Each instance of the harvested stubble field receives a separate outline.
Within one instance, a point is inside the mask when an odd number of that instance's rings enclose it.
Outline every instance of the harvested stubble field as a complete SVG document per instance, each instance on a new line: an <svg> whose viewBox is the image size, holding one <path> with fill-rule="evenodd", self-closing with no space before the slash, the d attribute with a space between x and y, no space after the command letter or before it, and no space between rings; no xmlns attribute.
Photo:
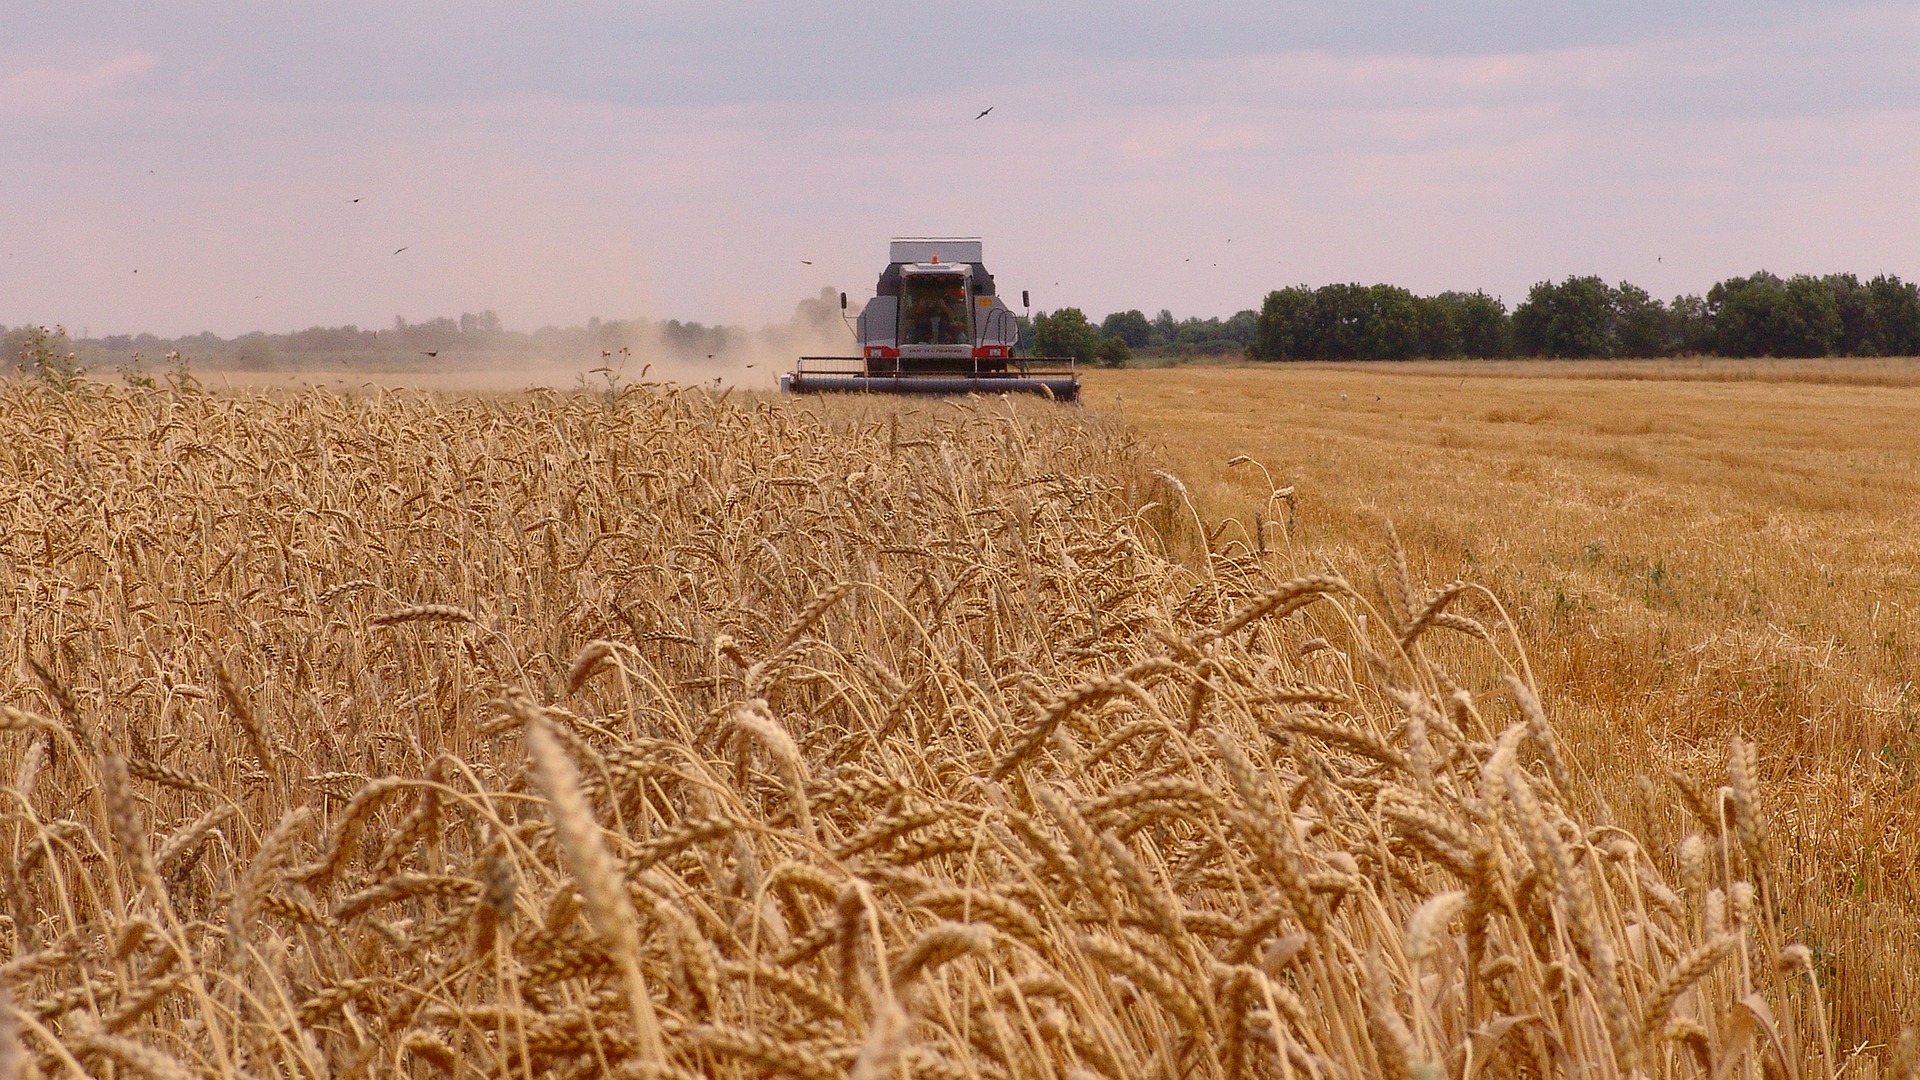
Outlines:
<svg viewBox="0 0 1920 1080"><path fill-rule="evenodd" d="M1230 457L1251 454L1300 494L1290 551L1348 566L1373 549L1380 521L1394 520L1416 575L1483 582L1507 603L1587 792L1583 807L1611 804L1614 817L1661 851L1698 826L1671 798L1642 796L1643 783L1665 792L1673 769L1705 786L1735 733L1758 743L1788 932L1815 949L1837 1041L1849 1047L1878 1041L1920 1015L1920 490L1920 360L1545 362L1219 367L1097 375L1088 400L1120 409L1189 482L1204 514L1247 516L1266 499L1267 478Z"/></svg>
<svg viewBox="0 0 1920 1080"><path fill-rule="evenodd" d="M1728 739L1683 760L1693 785L1652 791L1661 839L1636 836L1637 805L1610 813L1588 791L1601 767L1554 729L1572 689L1541 678L1493 591L1412 578L1375 521L1353 551L1253 540L1247 526L1216 525L1129 431L1099 412L1028 403L782 404L646 386L610 394L208 396L0 386L0 585L10 602L1 689L0 1075L381 1076L1232 1077L1831 1076L1879 1057L1836 1054L1813 978L1823 955L1793 941L1798 868L1768 858L1797 827L1749 743ZM1284 519L1287 507L1264 489L1244 516Z"/></svg>

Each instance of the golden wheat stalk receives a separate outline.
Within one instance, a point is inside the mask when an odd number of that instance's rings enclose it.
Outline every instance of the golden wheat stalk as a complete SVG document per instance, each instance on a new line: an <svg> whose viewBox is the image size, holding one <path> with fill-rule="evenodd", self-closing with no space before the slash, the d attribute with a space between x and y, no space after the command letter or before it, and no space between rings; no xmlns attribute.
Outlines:
<svg viewBox="0 0 1920 1080"><path fill-rule="evenodd" d="M524 725L524 735L533 764L533 777L548 802L548 813L559 840L559 849L584 903L589 922L619 966L625 980L634 1033L646 1060L665 1062L659 1024L640 963L640 944L633 905L580 787L578 773L540 709L520 694L509 699Z"/></svg>

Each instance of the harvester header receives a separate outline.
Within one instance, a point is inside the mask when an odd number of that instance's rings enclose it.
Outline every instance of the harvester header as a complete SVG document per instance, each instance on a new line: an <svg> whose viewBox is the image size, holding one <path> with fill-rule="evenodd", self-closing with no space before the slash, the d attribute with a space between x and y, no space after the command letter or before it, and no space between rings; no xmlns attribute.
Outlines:
<svg viewBox="0 0 1920 1080"><path fill-rule="evenodd" d="M889 261L854 326L859 356L804 356L780 380L784 393L837 392L944 394L1024 392L1046 395L1061 401L1077 400L1079 383L1072 358L1018 357L1019 325L1012 311L1000 299L982 260L982 242L976 238L896 238L890 244Z"/></svg>

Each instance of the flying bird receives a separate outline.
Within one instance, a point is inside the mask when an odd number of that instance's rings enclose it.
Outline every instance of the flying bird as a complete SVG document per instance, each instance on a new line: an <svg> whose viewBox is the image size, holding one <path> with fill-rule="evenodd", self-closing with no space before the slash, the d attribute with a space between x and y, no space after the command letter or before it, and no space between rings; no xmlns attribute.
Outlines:
<svg viewBox="0 0 1920 1080"><path fill-rule="evenodd" d="M991 112L995 106L990 106L979 113L973 118L977 120L983 118Z"/></svg>
<svg viewBox="0 0 1920 1080"><path fill-rule="evenodd" d="M392 253L395 255L397 255L409 249L410 246L402 246L401 248L397 249Z"/></svg>
<svg viewBox="0 0 1920 1080"><path fill-rule="evenodd" d="M428 351L423 350L420 354L432 358L438 357L438 350Z"/></svg>
<svg viewBox="0 0 1920 1080"><path fill-rule="evenodd" d="M800 260L803 265L807 265L811 266L814 263L810 260L806 260L802 259L804 260Z"/></svg>
<svg viewBox="0 0 1920 1080"><path fill-rule="evenodd" d="M362 199L357 197L347 200L351 203L359 203Z"/></svg>

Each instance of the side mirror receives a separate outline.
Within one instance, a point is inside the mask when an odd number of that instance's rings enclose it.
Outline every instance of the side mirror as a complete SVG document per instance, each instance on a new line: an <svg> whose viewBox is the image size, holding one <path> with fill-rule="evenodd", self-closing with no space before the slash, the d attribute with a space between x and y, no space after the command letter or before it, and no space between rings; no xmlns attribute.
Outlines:
<svg viewBox="0 0 1920 1080"><path fill-rule="evenodd" d="M847 295L844 291L839 294L839 301L841 310L845 311L848 306L848 300Z"/></svg>
<svg viewBox="0 0 1920 1080"><path fill-rule="evenodd" d="M1031 306L1028 290L1023 290L1021 295L1023 308L1027 308Z"/></svg>

